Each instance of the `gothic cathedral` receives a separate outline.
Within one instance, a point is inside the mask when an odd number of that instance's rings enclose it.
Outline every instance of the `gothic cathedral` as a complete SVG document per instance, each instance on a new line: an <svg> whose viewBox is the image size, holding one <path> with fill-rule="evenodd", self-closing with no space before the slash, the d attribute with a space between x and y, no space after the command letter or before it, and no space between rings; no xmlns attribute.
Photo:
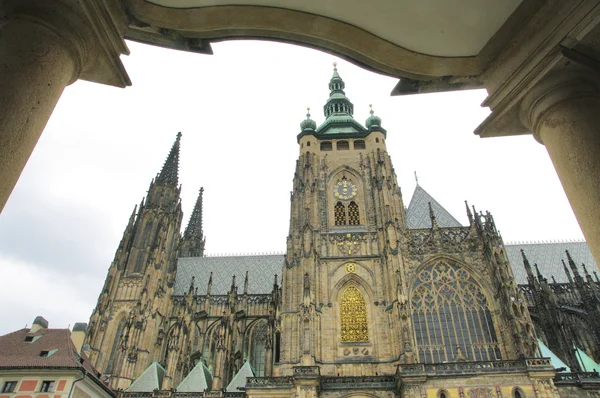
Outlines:
<svg viewBox="0 0 600 398"><path fill-rule="evenodd" d="M178 176L180 133L160 173L151 183L146 198L133 211L90 320L87 338L90 358L110 386L125 397L184 395L188 397L296 397L543 398L560 396L553 380L556 372L549 359L542 357L524 291L517 286L504 244L490 215L467 208L469 226L448 225L430 201L424 211L428 227L409 228L407 213L386 144L386 131L372 111L364 126L353 118L353 105L345 94L345 84L335 68L329 84L330 95L324 107L325 121L318 127L308 114L298 135L299 155L292 185L290 226L285 255L204 257L201 189L187 227L181 236L182 217Z"/></svg>

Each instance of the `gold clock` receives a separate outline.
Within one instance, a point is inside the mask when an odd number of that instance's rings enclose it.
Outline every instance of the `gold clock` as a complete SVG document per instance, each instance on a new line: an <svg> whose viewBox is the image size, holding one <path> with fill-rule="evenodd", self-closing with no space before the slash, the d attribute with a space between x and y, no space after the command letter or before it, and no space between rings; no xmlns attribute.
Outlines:
<svg viewBox="0 0 600 398"><path fill-rule="evenodd" d="M347 200L351 199L356 196L357 190L356 186L352 182L345 179L340 180L334 187L334 196L339 199L343 200Z"/></svg>

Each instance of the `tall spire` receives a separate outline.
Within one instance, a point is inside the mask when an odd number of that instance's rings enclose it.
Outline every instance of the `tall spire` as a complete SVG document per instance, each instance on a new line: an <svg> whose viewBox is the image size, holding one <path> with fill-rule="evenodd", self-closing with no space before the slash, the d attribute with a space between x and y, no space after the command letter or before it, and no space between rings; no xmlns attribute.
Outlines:
<svg viewBox="0 0 600 398"><path fill-rule="evenodd" d="M170 186L176 188L178 184L178 178L179 156L181 132L179 132L166 160L160 173L155 180L155 183Z"/></svg>
<svg viewBox="0 0 600 398"><path fill-rule="evenodd" d="M200 187L200 189L195 206L193 210L182 240L180 248L180 257L202 257L204 252L205 243L205 239L203 235L203 193L204 189Z"/></svg>
<svg viewBox="0 0 600 398"><path fill-rule="evenodd" d="M184 235L185 238L190 238L193 236L197 236L202 237L203 233L203 194L204 190L201 186L197 199L197 200L186 229Z"/></svg>

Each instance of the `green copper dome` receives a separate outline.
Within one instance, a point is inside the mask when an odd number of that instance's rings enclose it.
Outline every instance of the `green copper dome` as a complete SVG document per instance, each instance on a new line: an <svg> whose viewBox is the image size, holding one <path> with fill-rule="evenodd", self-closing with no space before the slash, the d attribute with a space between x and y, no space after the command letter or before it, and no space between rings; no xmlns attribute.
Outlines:
<svg viewBox="0 0 600 398"><path fill-rule="evenodd" d="M370 114L371 116L366 120L365 124L368 129L372 129L374 127L381 127L381 118L377 116L374 115L374 112L372 108L372 105L368 105L370 106Z"/></svg>
<svg viewBox="0 0 600 398"><path fill-rule="evenodd" d="M301 131L315 131L317 126L316 127L316 122L311 119L310 118L310 108L307 108L307 110L306 119L304 120L300 123Z"/></svg>

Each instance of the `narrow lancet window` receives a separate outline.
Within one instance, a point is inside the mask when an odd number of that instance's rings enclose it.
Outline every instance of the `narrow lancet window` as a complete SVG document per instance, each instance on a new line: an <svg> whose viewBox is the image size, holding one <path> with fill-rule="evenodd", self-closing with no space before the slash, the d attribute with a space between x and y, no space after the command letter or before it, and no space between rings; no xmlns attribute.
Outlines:
<svg viewBox="0 0 600 398"><path fill-rule="evenodd" d="M348 224L351 225L360 225L359 209L357 204L353 201L348 205Z"/></svg>
<svg viewBox="0 0 600 398"><path fill-rule="evenodd" d="M334 211L335 225L346 225L346 220L345 207L341 202L337 202L337 203L334 208Z"/></svg>
<svg viewBox="0 0 600 398"><path fill-rule="evenodd" d="M341 295L340 305L341 327L341 338L342 342L365 342L369 340L368 326L366 308L366 304L363 296L356 286L348 286Z"/></svg>

